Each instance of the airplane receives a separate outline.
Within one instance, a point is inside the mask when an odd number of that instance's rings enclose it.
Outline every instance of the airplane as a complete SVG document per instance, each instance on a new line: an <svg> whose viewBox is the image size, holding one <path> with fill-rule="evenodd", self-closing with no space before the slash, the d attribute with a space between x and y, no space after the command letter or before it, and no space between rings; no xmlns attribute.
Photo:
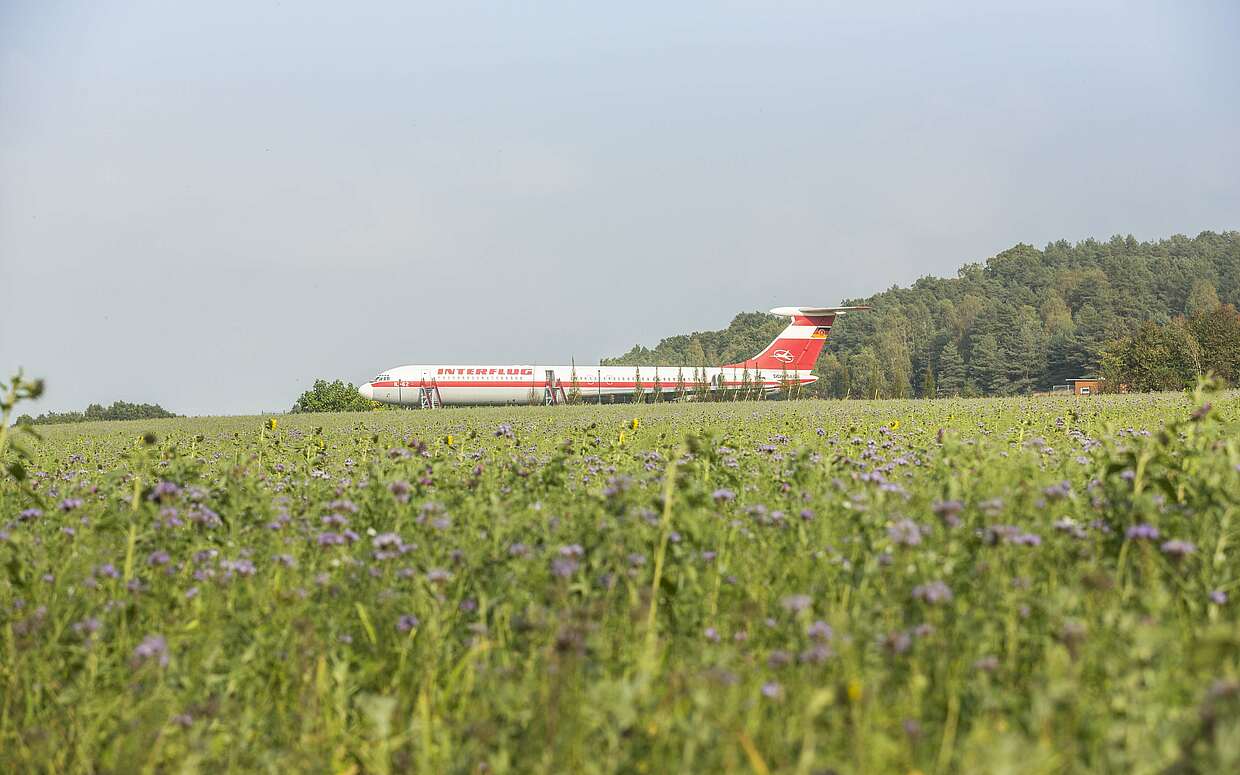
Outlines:
<svg viewBox="0 0 1240 775"><path fill-rule="evenodd" d="M554 405L568 402L571 393L585 402L624 402L634 400L639 384L643 394L650 396L658 391L663 399L691 398L716 391L745 389L770 394L794 386L810 384L818 379L810 373L838 316L871 309L867 306L837 307L781 307L770 310L772 314L792 318L789 324L766 348L750 359L717 367L621 366L595 366L514 364L498 366L468 365L408 365L387 369L357 389L364 398L387 404L413 406L431 409L443 406L536 404Z"/></svg>

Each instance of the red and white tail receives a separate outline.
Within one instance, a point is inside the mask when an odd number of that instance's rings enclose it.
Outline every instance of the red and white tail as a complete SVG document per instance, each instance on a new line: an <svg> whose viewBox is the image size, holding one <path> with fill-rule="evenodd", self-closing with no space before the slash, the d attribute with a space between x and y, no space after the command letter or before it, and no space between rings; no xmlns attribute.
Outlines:
<svg viewBox="0 0 1240 775"><path fill-rule="evenodd" d="M792 317L791 323L777 336L775 340L756 356L740 363L726 365L725 368L745 368L756 370L808 371L812 369L838 316L849 312L869 310L867 306L845 307L783 307L772 309L771 314Z"/></svg>

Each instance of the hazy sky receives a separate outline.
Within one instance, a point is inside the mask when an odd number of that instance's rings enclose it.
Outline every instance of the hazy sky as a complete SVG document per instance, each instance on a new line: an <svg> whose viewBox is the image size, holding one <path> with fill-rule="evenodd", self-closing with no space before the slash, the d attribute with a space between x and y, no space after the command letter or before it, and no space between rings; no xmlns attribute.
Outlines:
<svg viewBox="0 0 1240 775"><path fill-rule="evenodd" d="M81 408L91 401L152 401L186 414L286 409L317 375L363 381L385 367L412 362L593 362L664 335L724 326L736 312L790 304L833 304L977 261L1014 244L1128 234L1146 238L1240 228L1240 2L1029 2L1000 11L1001 3L668 3L164 2L0 2L0 369L46 376L50 390L36 410Z"/></svg>

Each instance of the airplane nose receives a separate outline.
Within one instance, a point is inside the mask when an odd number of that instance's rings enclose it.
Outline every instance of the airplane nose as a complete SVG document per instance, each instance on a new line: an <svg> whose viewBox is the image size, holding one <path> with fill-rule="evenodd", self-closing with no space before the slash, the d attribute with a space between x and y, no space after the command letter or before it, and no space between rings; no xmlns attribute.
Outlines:
<svg viewBox="0 0 1240 775"><path fill-rule="evenodd" d="M364 383L358 387L359 394L364 398L368 400L374 400L374 391L371 383Z"/></svg>

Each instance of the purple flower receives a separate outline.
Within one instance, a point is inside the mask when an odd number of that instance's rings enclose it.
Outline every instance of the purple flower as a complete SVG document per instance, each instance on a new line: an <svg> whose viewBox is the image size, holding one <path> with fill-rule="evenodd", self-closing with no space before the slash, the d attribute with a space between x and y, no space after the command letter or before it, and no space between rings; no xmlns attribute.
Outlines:
<svg viewBox="0 0 1240 775"><path fill-rule="evenodd" d="M562 578L568 578L579 568L579 561L570 557L555 557L551 563L551 568L553 575Z"/></svg>
<svg viewBox="0 0 1240 775"><path fill-rule="evenodd" d="M75 633L82 637L89 637L98 631L101 626L100 620L94 617L89 617L81 621L75 623L71 626Z"/></svg>
<svg viewBox="0 0 1240 775"><path fill-rule="evenodd" d="M923 585L919 585L913 589L912 595L914 599L917 599L932 605L946 602L950 602L953 598L953 593L950 587L941 580L935 580Z"/></svg>
<svg viewBox="0 0 1240 775"><path fill-rule="evenodd" d="M1162 552L1170 556L1178 558L1182 558L1195 553L1196 548L1193 543L1186 541L1177 539L1173 539L1163 543L1160 548Z"/></svg>
<svg viewBox="0 0 1240 775"><path fill-rule="evenodd" d="M767 665L774 669L784 667L792 662L792 655L783 650L776 649L770 652L767 661Z"/></svg>
<svg viewBox="0 0 1240 775"><path fill-rule="evenodd" d="M1011 543L1016 545L1031 546L1039 546L1041 543L1041 536L1031 533L1021 533L1009 539Z"/></svg>
<svg viewBox="0 0 1240 775"><path fill-rule="evenodd" d="M402 480L398 480L390 483L388 487L389 491L399 503L405 504L410 500L411 486L407 481Z"/></svg>
<svg viewBox="0 0 1240 775"><path fill-rule="evenodd" d="M761 694L768 699L780 699L783 695L783 687L777 682L766 682L761 688Z"/></svg>
<svg viewBox="0 0 1240 775"><path fill-rule="evenodd" d="M452 574L447 570L436 568L434 568L427 571L426 576L427 580L433 583L441 584L446 582L452 578Z"/></svg>
<svg viewBox="0 0 1240 775"><path fill-rule="evenodd" d="M81 507L84 505L84 501L79 498L66 498L59 503L58 506L63 512L68 512Z"/></svg>
<svg viewBox="0 0 1240 775"><path fill-rule="evenodd" d="M1049 486L1043 489L1043 493L1049 498L1054 499L1061 498L1065 498L1070 495L1072 490L1071 485L1068 481L1064 480L1057 484Z"/></svg>
<svg viewBox="0 0 1240 775"><path fill-rule="evenodd" d="M406 633L418 627L420 623L418 617L412 614L404 614L399 617L396 625L399 632Z"/></svg>
<svg viewBox="0 0 1240 775"><path fill-rule="evenodd" d="M826 641L831 639L833 635L833 630L831 626L823 621L819 620L812 623L807 630L807 635L812 639L822 641Z"/></svg>
<svg viewBox="0 0 1240 775"><path fill-rule="evenodd" d="M149 554L147 559L148 565L155 566L160 566L168 564L170 561L170 555L165 551L159 550Z"/></svg>
<svg viewBox="0 0 1240 775"><path fill-rule="evenodd" d="M153 487L149 497L150 500L163 502L174 498L180 494L181 488L172 482L162 480Z"/></svg>
<svg viewBox="0 0 1240 775"><path fill-rule="evenodd" d="M193 723L193 718L191 714L187 713L183 713L177 715L172 718L172 722L184 728L189 728Z"/></svg>
<svg viewBox="0 0 1240 775"><path fill-rule="evenodd" d="M957 527L961 522L959 516L964 508L964 504L958 500L939 501L932 505L932 510L939 519L948 527Z"/></svg>
<svg viewBox="0 0 1240 775"><path fill-rule="evenodd" d="M793 613L797 613L808 608L813 603L812 599L809 595L801 594L796 594L783 597L780 601L781 606L786 610Z"/></svg>
<svg viewBox="0 0 1240 775"><path fill-rule="evenodd" d="M339 534L332 532L322 532L317 537L317 543L321 546L330 546L345 544L345 538Z"/></svg>
<svg viewBox="0 0 1240 775"><path fill-rule="evenodd" d="M1126 531L1125 536L1131 540L1154 540L1158 539L1160 534L1158 529L1150 524L1142 523L1129 527Z"/></svg>
<svg viewBox="0 0 1240 775"><path fill-rule="evenodd" d="M20 521L29 521L41 517L44 513L42 509L35 507L24 509L19 513L18 517Z"/></svg>
<svg viewBox="0 0 1240 775"><path fill-rule="evenodd" d="M255 572L255 566L249 559L240 559L236 560L221 560L220 567L225 571L226 577L230 577L234 574L244 576L253 576Z"/></svg>
<svg viewBox="0 0 1240 775"><path fill-rule="evenodd" d="M919 545L922 541L922 533L918 524L910 519L904 518L897 521L887 528L888 536L895 544L909 546Z"/></svg>
<svg viewBox="0 0 1240 775"><path fill-rule="evenodd" d="M627 490L632 486L633 482L631 477L623 475L611 476L607 481L607 485L603 491L604 496L610 498L618 496Z"/></svg>
<svg viewBox="0 0 1240 775"><path fill-rule="evenodd" d="M199 505L188 513L190 520L197 524L201 524L210 527L218 527L223 524L218 514L206 506Z"/></svg>
<svg viewBox="0 0 1240 775"><path fill-rule="evenodd" d="M912 639L908 632L904 631L897 631L888 634L881 641L884 648L893 654L904 654L912 647Z"/></svg>
<svg viewBox="0 0 1240 775"><path fill-rule="evenodd" d="M167 666L169 659L166 640L162 635L150 634L132 651L132 662L135 667L150 660L157 660L161 667Z"/></svg>
<svg viewBox="0 0 1240 775"><path fill-rule="evenodd" d="M372 544L376 549L395 548L399 548L403 542L399 535L393 532L385 532L377 535L372 538Z"/></svg>
<svg viewBox="0 0 1240 775"><path fill-rule="evenodd" d="M989 516L996 516L1003 511L1006 502L1001 498L997 497L983 501L978 504L979 508Z"/></svg>
<svg viewBox="0 0 1240 775"><path fill-rule="evenodd" d="M704 636L709 642L716 643L720 641L720 636L715 627L707 627L704 632Z"/></svg>
<svg viewBox="0 0 1240 775"><path fill-rule="evenodd" d="M1209 600L1216 605L1225 605L1228 601L1228 596L1226 592L1220 589L1215 589L1209 593Z"/></svg>
<svg viewBox="0 0 1240 775"><path fill-rule="evenodd" d="M508 552L511 557L518 558L527 556L529 553L529 549L527 545L521 542L517 542L509 546Z"/></svg>
<svg viewBox="0 0 1240 775"><path fill-rule="evenodd" d="M712 493L712 497L718 505L731 501L735 498L735 494L732 490L725 488L719 488Z"/></svg>

